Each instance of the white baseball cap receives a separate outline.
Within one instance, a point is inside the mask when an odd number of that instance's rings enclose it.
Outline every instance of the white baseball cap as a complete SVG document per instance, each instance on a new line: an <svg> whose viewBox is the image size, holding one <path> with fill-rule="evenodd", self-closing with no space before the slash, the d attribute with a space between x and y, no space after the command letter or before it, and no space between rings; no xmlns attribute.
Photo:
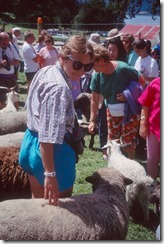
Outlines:
<svg viewBox="0 0 164 244"><path fill-rule="evenodd" d="M19 31L21 31L21 28L17 27L13 27L15 28L12 28L12 32Z"/></svg>

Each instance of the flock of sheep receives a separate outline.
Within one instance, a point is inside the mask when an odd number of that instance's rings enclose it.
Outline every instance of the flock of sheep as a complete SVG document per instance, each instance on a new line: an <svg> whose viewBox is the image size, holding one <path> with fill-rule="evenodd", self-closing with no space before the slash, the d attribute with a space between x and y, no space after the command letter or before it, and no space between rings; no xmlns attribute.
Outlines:
<svg viewBox="0 0 164 244"><path fill-rule="evenodd" d="M26 112L21 112L16 110L14 105L20 97L13 90L8 93L7 100L7 105L4 109L0 110L0 240L85 240L125 240L127 235L129 216L133 216L134 222L138 217L138 210L141 214L142 224L146 225L150 221L149 210L150 198L154 204L160 203L160 192L151 194L153 189L155 188L153 179L147 175L145 169L137 161L126 158L121 151L121 146L127 146L121 144L116 141L111 141L106 145L108 153L108 163L107 167L99 169L92 175L87 177L86 181L92 184L93 193L89 194L85 194L75 195L70 198L60 199L58 206L52 206L42 199L31 199L31 193L27 175L18 164L18 157L20 145L26 128ZM76 107L84 106L83 98L87 102L86 98L87 94L83 94L81 103L81 98L77 100ZM156 229L159 224L159 220L155 227Z"/></svg>

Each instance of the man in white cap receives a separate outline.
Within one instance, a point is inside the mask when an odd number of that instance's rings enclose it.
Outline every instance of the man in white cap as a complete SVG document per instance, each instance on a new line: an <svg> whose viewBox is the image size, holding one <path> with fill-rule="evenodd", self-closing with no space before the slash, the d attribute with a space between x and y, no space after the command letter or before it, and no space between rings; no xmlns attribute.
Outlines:
<svg viewBox="0 0 164 244"><path fill-rule="evenodd" d="M18 38L20 37L21 33L21 28L17 27L13 27L15 28L12 28L12 37L13 35L12 43L20 58L20 65L16 67L15 66L15 71L18 79L18 69L20 72L24 72L24 64L23 59L22 57L20 48L18 44Z"/></svg>
<svg viewBox="0 0 164 244"><path fill-rule="evenodd" d="M15 28L12 28L13 42L14 46L18 49L19 49L18 42L18 37L20 36L21 32L21 28L17 27L13 27Z"/></svg>

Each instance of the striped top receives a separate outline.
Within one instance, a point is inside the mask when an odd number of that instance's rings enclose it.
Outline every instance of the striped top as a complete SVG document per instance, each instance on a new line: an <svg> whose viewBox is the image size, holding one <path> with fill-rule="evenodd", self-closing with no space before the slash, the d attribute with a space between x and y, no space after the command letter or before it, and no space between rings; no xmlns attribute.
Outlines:
<svg viewBox="0 0 164 244"><path fill-rule="evenodd" d="M33 131L38 132L38 138L40 142L51 143L55 143L62 144L64 136L67 131L71 132L74 125L75 112L74 107L73 100L71 92L70 85L63 75L63 72L59 64L55 65L49 66L40 69L34 77L30 85L26 106L27 108L27 127Z"/></svg>

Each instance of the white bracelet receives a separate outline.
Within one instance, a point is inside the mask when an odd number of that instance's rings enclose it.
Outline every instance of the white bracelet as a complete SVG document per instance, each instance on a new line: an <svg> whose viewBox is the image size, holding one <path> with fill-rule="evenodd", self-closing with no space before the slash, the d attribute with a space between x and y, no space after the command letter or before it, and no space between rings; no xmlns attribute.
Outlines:
<svg viewBox="0 0 164 244"><path fill-rule="evenodd" d="M56 175L56 172L55 171L53 172L44 172L44 176L53 177L57 176Z"/></svg>

